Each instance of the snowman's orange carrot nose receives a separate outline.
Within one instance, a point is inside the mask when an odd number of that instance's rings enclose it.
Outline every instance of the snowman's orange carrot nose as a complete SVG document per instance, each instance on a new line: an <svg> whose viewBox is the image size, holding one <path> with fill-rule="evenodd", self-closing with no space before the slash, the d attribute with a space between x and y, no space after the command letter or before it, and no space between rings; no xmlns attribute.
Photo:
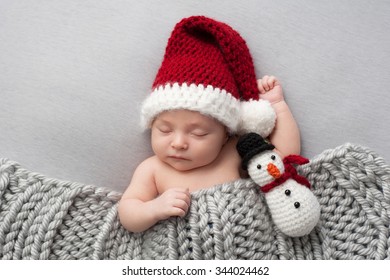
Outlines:
<svg viewBox="0 0 390 280"><path fill-rule="evenodd" d="M281 175L280 171L274 164L270 163L267 166L267 170L270 175L276 179L280 177Z"/></svg>

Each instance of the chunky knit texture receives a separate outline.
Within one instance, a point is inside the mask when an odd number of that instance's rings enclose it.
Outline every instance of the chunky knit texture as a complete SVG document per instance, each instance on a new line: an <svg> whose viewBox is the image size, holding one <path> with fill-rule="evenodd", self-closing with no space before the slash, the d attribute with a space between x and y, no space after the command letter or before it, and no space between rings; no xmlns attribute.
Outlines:
<svg viewBox="0 0 390 280"><path fill-rule="evenodd" d="M245 41L236 31L226 24L203 16L194 16L180 21L175 27L168 42L165 54L164 59L153 84L153 88L175 81L180 84L184 83L209 85L215 88L224 89L237 99L243 98L245 100L254 99L258 99L258 92L253 62L248 48Z"/></svg>
<svg viewBox="0 0 390 280"><path fill-rule="evenodd" d="M259 91L257 85L256 76L252 57L246 43L239 33L226 24L203 16L193 16L182 20L176 25L168 41L163 61L159 69L152 87L152 92L142 104L141 115L141 123L143 127L149 127L155 117L160 113L167 110L182 109L193 110L212 117L218 120L235 133L242 131L253 130L266 137L272 130L275 123L275 114L269 102L264 100L259 100ZM241 103L245 103L242 109Z"/></svg>
<svg viewBox="0 0 390 280"><path fill-rule="evenodd" d="M133 234L128 232L120 225L117 215L117 203L121 194L93 186L51 179L23 168L18 163L5 159L0 160L0 258L5 259L390 259L389 221L390 217L390 168L383 159L370 150L357 145L347 144L325 151L300 168L299 173L308 178L321 206L320 224L308 235L298 238L291 238L281 234L273 224L263 195L251 180L241 180L192 193L191 209L185 219L171 218L156 225L143 233Z"/></svg>

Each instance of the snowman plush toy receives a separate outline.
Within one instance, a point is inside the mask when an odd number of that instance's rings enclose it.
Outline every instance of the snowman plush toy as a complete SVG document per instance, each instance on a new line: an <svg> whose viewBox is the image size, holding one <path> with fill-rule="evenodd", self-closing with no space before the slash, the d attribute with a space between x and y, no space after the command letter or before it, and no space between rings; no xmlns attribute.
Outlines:
<svg viewBox="0 0 390 280"><path fill-rule="evenodd" d="M320 217L320 206L317 199L311 191L309 181L304 177L298 174L293 164L302 165L310 162L306 159L298 155L292 155L288 156L283 159L274 151L274 146L268 143L259 135L255 133L249 133L240 137L237 146L237 150L242 159L242 168L247 171L252 180L259 186L264 195L274 223L282 233L292 237L298 237L306 235L311 232L318 222Z"/></svg>

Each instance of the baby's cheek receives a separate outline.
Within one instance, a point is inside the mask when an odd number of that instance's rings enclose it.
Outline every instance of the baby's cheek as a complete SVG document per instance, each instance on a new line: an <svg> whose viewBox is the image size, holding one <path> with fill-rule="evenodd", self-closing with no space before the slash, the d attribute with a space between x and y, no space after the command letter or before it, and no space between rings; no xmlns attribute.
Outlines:
<svg viewBox="0 0 390 280"><path fill-rule="evenodd" d="M194 152L200 159L204 159L206 161L211 161L217 158L220 153L222 147L215 145L203 143L199 143L197 146L195 151Z"/></svg>
<svg viewBox="0 0 390 280"><path fill-rule="evenodd" d="M156 155L161 155L166 153L169 147L169 144L162 140L158 140L156 141L152 141L151 145L153 150Z"/></svg>

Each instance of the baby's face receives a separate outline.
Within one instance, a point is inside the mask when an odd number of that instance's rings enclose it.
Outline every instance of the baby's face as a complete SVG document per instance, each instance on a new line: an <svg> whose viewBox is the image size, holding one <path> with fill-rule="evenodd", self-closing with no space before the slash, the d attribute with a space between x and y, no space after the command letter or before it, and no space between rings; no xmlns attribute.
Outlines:
<svg viewBox="0 0 390 280"><path fill-rule="evenodd" d="M227 140L227 132L225 127L219 122L209 117L203 115L197 112L186 110L175 110L161 113L155 120L152 125L151 132L151 141L153 150L158 158L177 170L182 171L186 171L205 166L211 163L216 159Z"/></svg>

